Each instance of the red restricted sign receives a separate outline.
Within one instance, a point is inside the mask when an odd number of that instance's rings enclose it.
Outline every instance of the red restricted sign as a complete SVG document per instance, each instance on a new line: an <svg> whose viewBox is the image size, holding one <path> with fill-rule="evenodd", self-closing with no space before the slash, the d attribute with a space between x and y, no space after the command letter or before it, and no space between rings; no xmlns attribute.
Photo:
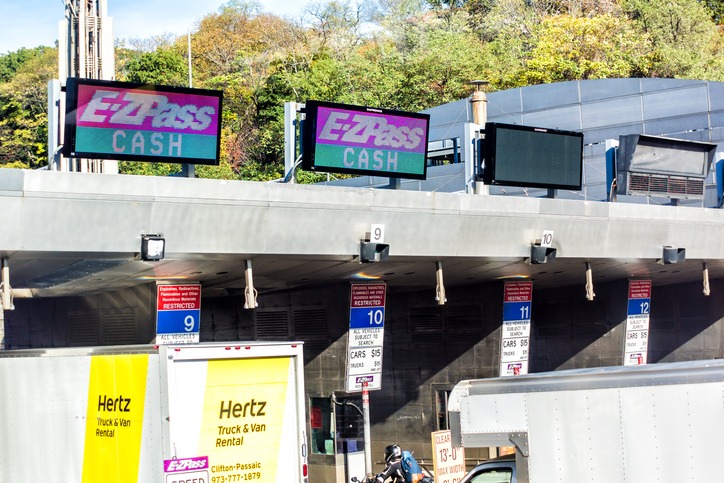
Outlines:
<svg viewBox="0 0 724 483"><path fill-rule="evenodd" d="M529 281L522 281L520 282L505 282L504 287L504 302L519 302L532 301L532 289L533 283Z"/></svg>
<svg viewBox="0 0 724 483"><path fill-rule="evenodd" d="M647 298L651 298L651 290L652 284L651 280L631 280L629 283L629 291L628 298L631 299Z"/></svg>
<svg viewBox="0 0 724 483"><path fill-rule="evenodd" d="M383 307L385 304L386 284L382 283L377 284L353 284L351 287L351 298L350 307L352 308L367 307Z"/></svg>
<svg viewBox="0 0 724 483"><path fill-rule="evenodd" d="M186 285L158 285L157 310L200 310L201 292L201 286L197 284L190 284Z"/></svg>

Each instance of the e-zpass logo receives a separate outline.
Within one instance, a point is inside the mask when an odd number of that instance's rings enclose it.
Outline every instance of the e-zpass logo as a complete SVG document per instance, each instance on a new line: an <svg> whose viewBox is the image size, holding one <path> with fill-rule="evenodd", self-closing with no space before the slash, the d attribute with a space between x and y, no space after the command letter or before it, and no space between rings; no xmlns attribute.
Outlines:
<svg viewBox="0 0 724 483"><path fill-rule="evenodd" d="M211 123L216 113L216 109L212 106L198 106L192 103L181 105L171 102L165 95L134 92L121 93L117 91L100 89L95 91L89 103L79 118L80 122L116 125L120 124L140 126L150 117L152 128L190 129L194 131L204 131Z"/></svg>
<svg viewBox="0 0 724 483"><path fill-rule="evenodd" d="M200 457L198 458L175 459L165 460L165 472L173 472L193 470L208 468L208 457Z"/></svg>

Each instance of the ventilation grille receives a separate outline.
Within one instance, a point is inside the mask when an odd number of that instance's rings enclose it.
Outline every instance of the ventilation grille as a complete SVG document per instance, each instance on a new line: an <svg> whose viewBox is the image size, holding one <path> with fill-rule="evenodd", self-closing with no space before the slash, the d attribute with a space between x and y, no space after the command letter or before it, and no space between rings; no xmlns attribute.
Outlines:
<svg viewBox="0 0 724 483"><path fill-rule="evenodd" d="M309 352L321 352L329 345L328 324L326 309L301 309L293 311L294 337L296 339L303 340L305 344L305 354Z"/></svg>
<svg viewBox="0 0 724 483"><path fill-rule="evenodd" d="M443 334L443 320L441 307L416 308L410 309L409 314L411 343L417 343L430 342L434 341L441 342Z"/></svg>
<svg viewBox="0 0 724 483"><path fill-rule="evenodd" d="M708 301L703 303L698 299L685 298L679 301L680 326L686 328L702 329L712 325L709 309L709 305Z"/></svg>
<svg viewBox="0 0 724 483"><path fill-rule="evenodd" d="M561 306L549 304L533 304L532 322L532 326L536 336L543 337L550 337L569 336L571 333L571 312L568 306Z"/></svg>
<svg viewBox="0 0 724 483"><path fill-rule="evenodd" d="M587 303L583 304L576 304L571 307L572 314L573 330L574 336L589 336L602 337L608 330L605 312L600 310L595 304Z"/></svg>
<svg viewBox="0 0 724 483"><path fill-rule="evenodd" d="M689 178L655 175L643 173L630 173L628 177L628 194L637 195L658 196L662 196L674 198L684 198L691 199L695 198L702 199L704 195L704 180L696 178Z"/></svg>
<svg viewBox="0 0 724 483"><path fill-rule="evenodd" d="M269 311L262 311L256 310L256 321L257 339L262 340L289 340L289 319L287 310Z"/></svg>
<svg viewBox="0 0 724 483"><path fill-rule="evenodd" d="M68 346L72 347L95 346L100 345L100 333L99 329L101 325L99 315L97 311L75 311L68 314L67 336Z"/></svg>
<svg viewBox="0 0 724 483"><path fill-rule="evenodd" d="M103 327L104 343L112 345L134 344L138 342L137 337L135 310L130 307L125 309L107 309L101 311L101 317L103 321Z"/></svg>
<svg viewBox="0 0 724 483"><path fill-rule="evenodd" d="M480 305L468 305L464 306L447 306L447 330L449 334L461 335L462 334L474 334L478 336L482 334L482 329L483 319Z"/></svg>

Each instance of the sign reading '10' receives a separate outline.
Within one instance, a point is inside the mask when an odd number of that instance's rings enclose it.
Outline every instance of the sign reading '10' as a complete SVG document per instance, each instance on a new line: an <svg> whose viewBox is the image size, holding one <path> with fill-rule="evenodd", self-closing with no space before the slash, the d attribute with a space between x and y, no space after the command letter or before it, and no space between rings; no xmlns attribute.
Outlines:
<svg viewBox="0 0 724 483"><path fill-rule="evenodd" d="M381 377L384 334L385 302L386 285L381 282L371 284L352 284L351 289L350 312L350 322L348 336L348 353L346 373L346 388L348 392L360 391L364 388L371 389L381 389Z"/></svg>
<svg viewBox="0 0 724 483"><path fill-rule="evenodd" d="M350 313L350 328L384 328L384 307L377 307L372 309L360 308L351 308Z"/></svg>

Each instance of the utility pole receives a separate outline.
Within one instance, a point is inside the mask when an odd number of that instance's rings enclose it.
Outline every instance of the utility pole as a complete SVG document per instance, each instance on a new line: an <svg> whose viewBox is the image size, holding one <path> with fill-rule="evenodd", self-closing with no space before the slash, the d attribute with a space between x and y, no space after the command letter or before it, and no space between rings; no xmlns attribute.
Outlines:
<svg viewBox="0 0 724 483"><path fill-rule="evenodd" d="M64 0L65 10L65 19L59 22L58 54L59 81L49 81L49 125L48 148L50 169L57 171L78 171L116 174L118 170L117 161L80 159L69 160L62 157L59 151L63 143L64 130L65 98L62 89L68 77L107 80L113 80L115 76L114 46L112 20L107 14L107 0Z"/></svg>

